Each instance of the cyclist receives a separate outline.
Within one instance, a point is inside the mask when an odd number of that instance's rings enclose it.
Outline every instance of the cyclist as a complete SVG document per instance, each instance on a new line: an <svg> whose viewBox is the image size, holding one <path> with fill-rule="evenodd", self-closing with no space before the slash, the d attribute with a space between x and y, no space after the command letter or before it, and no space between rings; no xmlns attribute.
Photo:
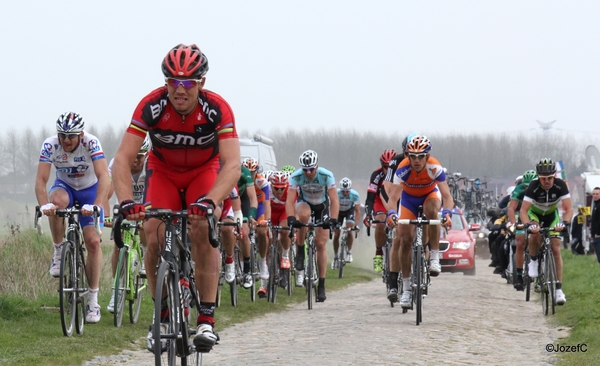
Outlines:
<svg viewBox="0 0 600 366"><path fill-rule="evenodd" d="M133 200L137 203L143 204L143 198L145 187L146 175L145 162L147 154L150 148L150 140L146 138L137 155L136 159L131 166L130 170L132 182ZM116 273L120 252L120 249L115 244L111 256L111 271L113 280ZM114 313L114 301L115 292L111 290L111 297L107 309L110 313ZM145 246L145 237L143 229L139 229L140 242L144 248ZM112 166L114 162L113 158L108 165L109 172L112 176ZM105 216L105 222L106 226L112 226L111 218L112 217L108 216L108 224ZM113 194L114 188L113 190L112 183L108 197L110 198ZM107 200L104 206L110 209L110 206Z"/></svg>
<svg viewBox="0 0 600 366"><path fill-rule="evenodd" d="M555 178L556 165L551 159L545 158L539 161L536 166L537 180L533 180L525 192L520 211L520 219L524 225L529 225L530 234L529 251L531 258L529 265L529 277L534 278L538 277L538 263L537 259L538 250L541 244L540 227L554 227L558 230L550 232L551 242L551 247L556 267L557 279L555 297L557 306L566 304L566 298L562 288L562 274L563 264L560 249L561 239L560 232L570 223L573 214L572 203L568 187L562 179ZM558 210L558 206L561 200L564 210L561 222Z"/></svg>
<svg viewBox="0 0 600 366"><path fill-rule="evenodd" d="M406 144L406 151L407 157L401 162L396 170L392 187L386 207L388 211L388 224L397 226L397 234L400 238L400 249L393 245L389 255L393 258L398 255L398 249L401 250L400 258L403 284L403 291L400 304L403 308L410 308L412 300L412 293L410 289L410 275L412 259L412 246L414 231L414 225L396 225L398 214L394 203L401 197L401 203L400 219L416 219L418 207L422 204L424 213L428 219L437 219L441 204L440 199L440 192L443 203L442 217L447 219L445 225L451 225L451 209L455 206L445 178L445 174L441 165L434 157L430 156L431 142L427 137L416 135ZM430 276L437 276L441 271L441 266L439 262L439 228L436 224L428 227L431 248L430 253ZM388 299L392 302L396 302L398 298L397 281L398 275L397 268L392 260L389 282Z"/></svg>
<svg viewBox="0 0 600 366"><path fill-rule="evenodd" d="M296 171L296 168L294 166L290 165L286 165L281 168L281 172L285 173L289 173L289 175L290 175Z"/></svg>
<svg viewBox="0 0 600 366"><path fill-rule="evenodd" d="M270 195L270 189L269 182L265 179L263 175L258 172L259 168L259 164L257 160L252 158L248 158L244 160L243 165L250 170L256 194L258 205L256 222L259 224L256 229L258 249L260 256L259 264L261 285L257 293L260 298L266 298L267 294L266 286L269 275L268 266L266 260L269 241L267 236L268 230L267 222L271 220Z"/></svg>
<svg viewBox="0 0 600 366"><path fill-rule="evenodd" d="M54 277L60 277L62 245L65 233L64 219L55 215L55 210L74 206L76 201L81 205L82 214L79 218L87 251L86 272L90 286L85 318L87 323L98 323L101 315L98 296L102 263L102 252L100 248L100 237L94 229L93 214L94 206L100 208L101 219L103 214L102 207L109 191L110 179L106 160L98 138L84 131L85 123L81 115L73 112L66 112L58 117L56 124L57 134L46 139L42 145L36 179L35 192L38 203L43 214L48 216L54 247L54 254L49 272ZM52 165L56 168L56 178L48 192L46 188Z"/></svg>
<svg viewBox="0 0 600 366"><path fill-rule="evenodd" d="M224 278L227 283L232 283L235 279L235 272L234 253L236 241L236 236L239 236L239 232L236 232L232 226L221 226L221 239L223 251L225 254L225 269ZM224 200L223 207L223 211L221 215L220 222L225 223L231 223L236 222L243 223L243 215L241 209L241 204L237 188L235 186L228 197Z"/></svg>
<svg viewBox="0 0 600 366"><path fill-rule="evenodd" d="M363 222L366 227L370 226L373 219L383 222L386 218L386 209L382 199L387 201L387 195L383 185L386 174L389 172L389 165L393 158L397 157L395 149L387 149L380 155L380 167L375 170L371 175L367 191L367 196L365 202L365 217ZM375 240L376 248L375 255L373 259L373 267L376 272L381 272L383 269L383 252L382 248L386 242L385 225L377 224L375 228Z"/></svg>
<svg viewBox="0 0 600 366"><path fill-rule="evenodd" d="M243 259L243 278L242 287L246 289L251 289L254 280L251 271L251 265L250 261L251 245L248 235L243 235L243 233L249 233L250 229L249 223L256 223L258 201L254 184L250 170L242 164L240 177L237 183L237 187L240 199L243 220L242 231L242 240L240 240L241 248ZM234 273L234 267L229 265L226 269L226 275L233 279ZM227 253L232 255L226 258L226 264L233 264L233 247L231 247L231 251ZM227 271L231 271L231 274L227 275Z"/></svg>
<svg viewBox="0 0 600 366"><path fill-rule="evenodd" d="M339 213L339 204L334 175L328 170L318 166L318 154L312 150L307 150L300 155L299 162L302 168L293 173L289 180L289 187L286 202L286 210L288 217L288 225L294 228L294 222L298 221L306 225L313 215L316 223L324 221L326 227L318 227L315 231L315 240L319 278L317 289L317 303L326 301L325 284L325 278L327 267L327 261L326 244L328 237L327 229L335 227L337 223L337 218L329 216ZM304 242L308 228L304 227L299 230L297 238L297 253L295 266L298 271L296 286L302 286L304 278Z"/></svg>
<svg viewBox="0 0 600 366"><path fill-rule="evenodd" d="M288 176L287 172L278 171L280 172L274 172L270 179L272 193L271 200L271 225L288 227L287 217L285 207L287 197L288 185ZM291 244L288 231L281 231L279 234L279 240L282 250L280 265L281 271L286 271L290 269L289 253ZM281 287L286 288L287 286L287 276L280 276L279 283Z"/></svg>
<svg viewBox="0 0 600 366"><path fill-rule="evenodd" d="M507 214L509 225L508 230L511 230L512 225L520 224L521 222L516 213L519 212L525 192L532 180L537 179L537 174L535 170L527 170L522 176L521 184L516 186L511 195L510 202L507 210ZM517 291L524 291L522 274L524 262L525 238L525 230L517 230L515 232L516 250L515 257L517 276L514 287Z"/></svg>
<svg viewBox="0 0 600 366"><path fill-rule="evenodd" d="M207 58L196 45L179 44L170 50L162 61L162 69L165 79L165 85L156 89L142 99L135 110L130 124L117 151L113 168L113 180L117 197L122 200L121 211L128 220L139 220L144 218L145 207L179 210L186 206L189 215L192 258L195 264L195 278L200 297L197 333L194 339L195 348L210 350L218 339L214 329L214 311L218 284L220 256L218 249L212 246L209 239L208 217L220 217L221 211L220 205L230 193L240 176L240 150L233 112L227 102L219 95L204 88L208 66ZM146 135L150 137L152 145L147 162L147 181L144 205L133 201L129 167L136 157ZM164 243L164 233L161 220L149 219L144 224L147 235L146 269L155 269L158 263L159 243ZM152 270L146 270L150 292L154 296L156 285L156 273ZM162 304L161 323L171 315L164 299L154 299ZM153 340L150 331L148 345L152 350Z"/></svg>
<svg viewBox="0 0 600 366"><path fill-rule="evenodd" d="M340 180L340 186L337 190L338 198L339 202L338 223L342 223L345 217L346 221L346 227L352 229L355 225L355 220L360 218L360 198L358 192L352 189L352 183L350 179L345 177ZM340 233L340 229L336 227L333 239L334 255L334 259L332 262L332 269L338 268L338 254ZM353 262L352 253L353 235L348 235L346 240L347 250L346 262L349 263Z"/></svg>

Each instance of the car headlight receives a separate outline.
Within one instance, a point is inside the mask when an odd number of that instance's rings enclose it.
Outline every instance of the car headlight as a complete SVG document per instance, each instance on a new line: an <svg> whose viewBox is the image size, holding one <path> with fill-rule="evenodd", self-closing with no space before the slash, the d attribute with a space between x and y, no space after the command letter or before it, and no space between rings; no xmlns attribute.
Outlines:
<svg viewBox="0 0 600 366"><path fill-rule="evenodd" d="M481 232L479 233L478 234L478 238L481 238L482 239L486 237L485 233Z"/></svg>
<svg viewBox="0 0 600 366"><path fill-rule="evenodd" d="M452 243L452 249L458 249L467 250L471 245L471 243L469 242L456 242Z"/></svg>

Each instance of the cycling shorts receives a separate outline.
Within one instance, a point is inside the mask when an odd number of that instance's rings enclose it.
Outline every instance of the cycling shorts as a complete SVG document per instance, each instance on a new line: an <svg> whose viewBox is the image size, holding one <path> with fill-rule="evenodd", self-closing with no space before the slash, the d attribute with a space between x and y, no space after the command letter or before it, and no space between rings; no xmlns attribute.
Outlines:
<svg viewBox="0 0 600 366"><path fill-rule="evenodd" d="M315 223L319 223L323 221L325 217L330 217L329 214L329 205L324 203L323 203L316 205L312 205L306 202L302 201L298 201L296 205L303 204L308 205L310 208L311 212L311 216L313 216L315 221Z"/></svg>
<svg viewBox="0 0 600 366"><path fill-rule="evenodd" d="M219 160L215 159L200 167L184 170L170 166L157 159L148 159L146 174L146 189L144 200L146 207L151 208L161 208L175 210L180 210L184 207L188 206L207 194L213 186L216 180L220 166ZM185 202L181 202L181 191L185 191Z"/></svg>
<svg viewBox="0 0 600 366"><path fill-rule="evenodd" d="M538 223L542 228L547 228L556 226L560 221L560 217L558 211L559 210L555 210L549 214L545 215L539 215L535 213L528 209L528 214L530 221L534 221ZM561 232L553 231L549 233L551 237L562 237Z"/></svg>
<svg viewBox="0 0 600 366"><path fill-rule="evenodd" d="M436 200L440 201L440 196L436 187L433 191L426 195L418 197L413 196L408 194L403 190L400 205L400 219L410 219L408 220L416 219L419 206L424 206L426 201L431 200Z"/></svg>
<svg viewBox="0 0 600 366"><path fill-rule="evenodd" d="M381 195L377 195L375 198L373 210L373 216L376 216L380 214L387 214L387 209L386 209L380 196Z"/></svg>
<svg viewBox="0 0 600 366"><path fill-rule="evenodd" d="M287 219L287 216L286 211L285 209L275 210L272 209L271 214L271 221L272 225L277 226L281 226L282 221L288 220ZM287 221L286 222L286 227L287 225Z"/></svg>
<svg viewBox="0 0 600 366"><path fill-rule="evenodd" d="M60 179L57 178L49 190L49 192L59 189L65 190L69 197L69 202L68 207L74 207L76 200L81 207L86 204L93 205L97 194L97 190L98 182L87 188L80 190L76 190ZM93 216L88 216L78 215L81 227L89 226L93 226L94 224ZM104 210L100 209L100 218L104 218ZM103 220L100 220L100 227L104 227Z"/></svg>
<svg viewBox="0 0 600 366"><path fill-rule="evenodd" d="M355 223L355 210L353 207L352 209L345 211L340 211L337 219L340 224L343 222L344 218L345 218L347 223Z"/></svg>

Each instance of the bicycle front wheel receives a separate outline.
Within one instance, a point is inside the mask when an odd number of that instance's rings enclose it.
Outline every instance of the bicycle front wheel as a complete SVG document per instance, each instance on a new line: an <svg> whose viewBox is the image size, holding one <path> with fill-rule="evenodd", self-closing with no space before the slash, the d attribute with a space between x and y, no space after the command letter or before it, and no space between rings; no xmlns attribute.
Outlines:
<svg viewBox="0 0 600 366"><path fill-rule="evenodd" d="M61 263L59 285L59 297L61 321L62 328L64 336L72 336L74 325L75 325L77 300L76 283L75 252L74 243L67 241L62 244Z"/></svg>
<svg viewBox="0 0 600 366"><path fill-rule="evenodd" d="M557 277L555 264L554 260L554 256L550 248L548 250L546 257L545 264L546 280L548 284L549 305L552 314L555 314L556 299L555 298L556 285Z"/></svg>
<svg viewBox="0 0 600 366"><path fill-rule="evenodd" d="M343 273L345 264L346 252L346 244L344 239L340 244L338 262L338 278L343 278Z"/></svg>
<svg viewBox="0 0 600 366"><path fill-rule="evenodd" d="M415 297L414 300L416 307L416 325L418 326L422 321L422 296L423 274L423 248L421 245L417 245L415 253L413 259L415 268L414 269L415 282L414 283L413 293Z"/></svg>
<svg viewBox="0 0 600 366"><path fill-rule="evenodd" d="M541 260L538 260L538 266L539 270L538 281L540 288L542 308L544 315L548 315L549 305L549 293L547 283L547 279L545 271L546 267L544 264L546 259L547 253L543 253Z"/></svg>
<svg viewBox="0 0 600 366"><path fill-rule="evenodd" d="M269 260L269 274L267 291L269 296L267 298L269 302L276 303L277 292L278 284L278 279L280 270L279 267L279 255L277 247L279 243L273 242L270 247Z"/></svg>
<svg viewBox="0 0 600 366"><path fill-rule="evenodd" d="M531 287L531 279L528 274L529 266L530 256L528 252L527 251L524 255L524 259L523 274L522 273L525 289L526 301L530 301Z"/></svg>
<svg viewBox="0 0 600 366"><path fill-rule="evenodd" d="M84 330L86 310L86 300L89 289L85 267L86 259L85 252L80 244L79 238L74 238L76 241L73 241L75 250L75 259L76 277L74 297L76 301L75 322L75 326L77 334L83 334Z"/></svg>
<svg viewBox="0 0 600 366"><path fill-rule="evenodd" d="M179 325L174 319L182 319L178 313L180 309L179 292L179 280L177 271L172 266L170 262L162 262L159 267L157 275L154 316L154 323L152 328L154 344L155 365L164 365L175 366L176 362L176 342L179 332ZM162 303L161 299L166 299L170 313L169 319L161 319ZM161 322L167 326L161 333Z"/></svg>
<svg viewBox="0 0 600 366"><path fill-rule="evenodd" d="M128 263L129 261L129 248L125 245L120 251L117 268L114 281L114 327L121 327L125 306L125 300L128 284L127 277L129 269Z"/></svg>
<svg viewBox="0 0 600 366"><path fill-rule="evenodd" d="M313 280L314 264L314 251L309 244L307 251L307 258L308 262L306 268L305 277L306 289L307 293L308 309L310 310L312 309L313 301L313 290L314 284Z"/></svg>

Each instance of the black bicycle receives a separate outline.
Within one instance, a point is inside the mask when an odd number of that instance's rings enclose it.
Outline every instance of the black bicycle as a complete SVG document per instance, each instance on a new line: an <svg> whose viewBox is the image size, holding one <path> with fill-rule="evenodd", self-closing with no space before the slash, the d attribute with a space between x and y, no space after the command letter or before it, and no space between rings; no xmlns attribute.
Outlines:
<svg viewBox="0 0 600 366"><path fill-rule="evenodd" d="M346 219L345 217L342 223L338 229L341 230L340 239L340 244L338 256L338 278L342 278L343 276L344 267L346 263L347 252L348 254L347 240L349 233L354 232L355 234L355 239L358 235L359 229L355 226L349 229L346 225Z"/></svg>
<svg viewBox="0 0 600 366"><path fill-rule="evenodd" d="M396 222L401 225L415 225L415 234L412 247L411 286L413 303L416 307L416 325L418 326L422 321L422 303L424 296L428 294L428 289L430 282L429 271L427 267L427 259L425 253L423 242L423 234L424 226L429 225L440 225L443 220L433 220L427 219L423 212L423 207L419 206L416 219L411 220L407 219L400 219Z"/></svg>
<svg viewBox="0 0 600 366"><path fill-rule="evenodd" d="M383 252L382 259L382 271L381 275L383 281L386 286L386 295L389 288L390 264L390 252L394 238L395 234L395 230L389 228L385 225L386 241L385 245L381 248ZM386 225L386 220L370 220L370 224L375 224ZM370 226L366 227L367 236L370 236ZM394 307L394 302L390 302L391 307ZM400 285L403 281L399 281Z"/></svg>
<svg viewBox="0 0 600 366"><path fill-rule="evenodd" d="M155 218L161 220L164 224L164 242L158 244L161 249L159 253L160 259L158 266L155 299L163 299L167 302L170 313L166 331L161 332L161 319L162 305L160 300L155 301L154 317L155 321L152 327L154 345L155 365L176 365L176 357L181 357L181 365L196 364L201 364L202 354L209 352L210 348L196 348L193 341L196 332L195 328L190 326L193 316L200 313L200 299L195 283L194 268L191 257L191 246L187 238L187 222L188 214L186 210L174 211L167 209L152 209L145 212L145 219ZM209 227L209 239L215 234L216 219L214 215L207 216ZM120 214L115 221L115 240L120 246L120 223L123 219ZM210 242L215 247L219 245L216 238ZM162 352L163 343L166 343L166 352ZM154 233L145 233L149 235Z"/></svg>
<svg viewBox="0 0 600 366"><path fill-rule="evenodd" d="M225 262L226 254L221 245L221 228L224 226L233 226L237 233L239 233L241 229L241 225L237 222L218 222L218 235L222 261L221 262L221 269L218 283L218 287L216 301L216 306L221 307L221 299L222 289L225 282ZM234 267L235 275L233 281L229 283L231 302L232 306L236 307L238 303L238 285L242 280L242 272L241 251L236 242L234 249Z"/></svg>
<svg viewBox="0 0 600 366"><path fill-rule="evenodd" d="M89 292L88 279L86 273L86 251L83 238L82 229L79 223L78 216L82 213L78 203L76 202L74 206L70 208L55 210L55 214L60 217L67 218L67 231L66 240L62 244L61 264L59 282L59 302L62 328L64 336L72 336L74 327L78 334L83 334L85 321L86 301L86 296ZM97 233L101 236L101 231L99 225L99 209L94 205L94 226ZM40 231L39 219L42 215L39 205L36 209L34 226Z"/></svg>
<svg viewBox="0 0 600 366"><path fill-rule="evenodd" d="M280 284L280 278L283 276L287 276L288 287L292 284L289 270L282 271L280 267L279 234L280 231L290 231L289 227L275 226L271 226L269 223L272 235L268 253L268 262L269 274L267 290L267 299L269 302L276 303L277 291Z"/></svg>
<svg viewBox="0 0 600 366"><path fill-rule="evenodd" d="M538 252L538 275L537 282L541 295L543 314L548 316L549 310L554 315L556 303L555 295L557 279L557 275L554 257L551 247L551 240L550 233L557 230L555 227L548 228L540 226L539 231L542 237L541 246ZM528 230L529 234L531 229L529 226Z"/></svg>

